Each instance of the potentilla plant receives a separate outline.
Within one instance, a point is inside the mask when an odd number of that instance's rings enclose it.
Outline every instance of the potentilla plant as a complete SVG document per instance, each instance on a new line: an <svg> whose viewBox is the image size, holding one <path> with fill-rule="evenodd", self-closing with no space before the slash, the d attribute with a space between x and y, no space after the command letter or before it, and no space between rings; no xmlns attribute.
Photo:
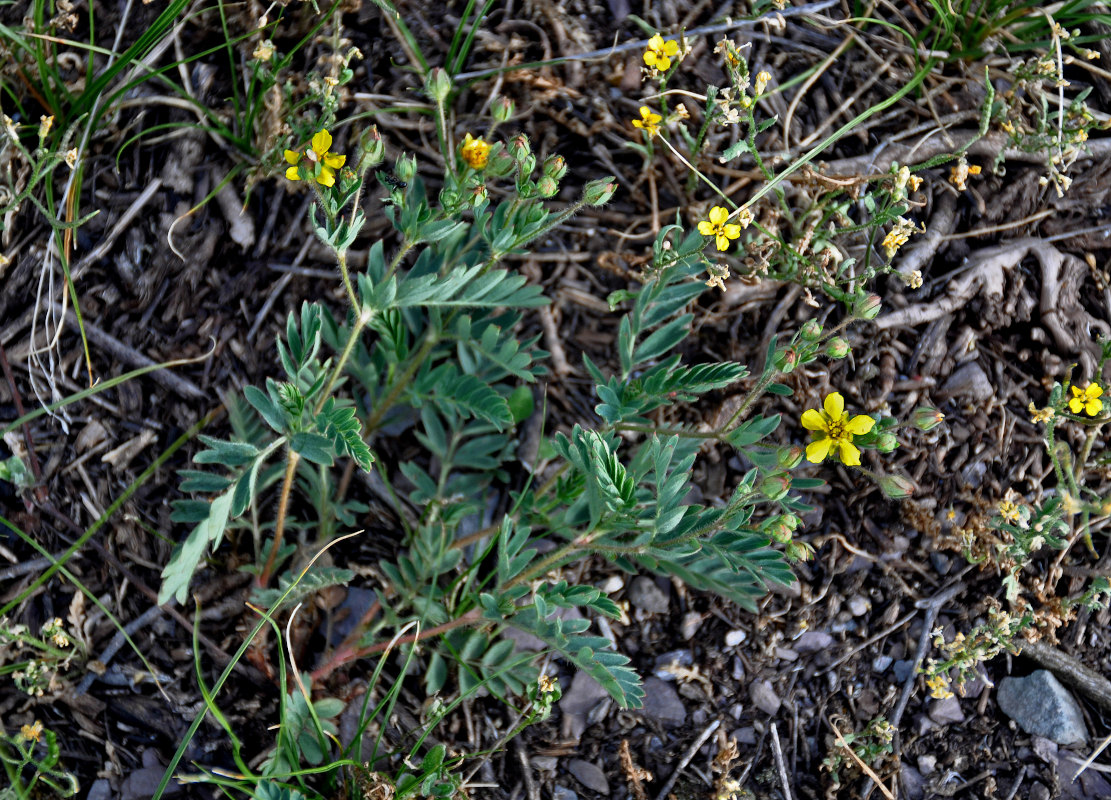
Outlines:
<svg viewBox="0 0 1111 800"><path fill-rule="evenodd" d="M756 413L760 398L792 394L780 378L820 358L843 359L850 350L841 334L850 322L878 314L879 298L863 290L859 276L829 277L828 290L849 309L842 322L827 328L815 320L773 339L757 372L737 362L684 363L676 351L692 331L691 304L730 274L705 251L725 252L753 222L752 211L715 206L689 231L679 222L661 227L639 286L612 293L610 307L622 309L613 370L583 357L598 398L597 417L545 438L535 462L522 460L516 428L536 411L532 386L547 374L538 340L517 334L524 313L549 301L522 276L500 264L584 209L605 204L619 188L611 177L589 182L578 201L559 211L548 206L568 168L560 155L539 159L526 136L495 137L513 109L499 101L489 130L458 135L450 125L451 80L437 69L426 80L445 166L442 189L433 201L410 155L381 170L384 144L372 127L347 155L324 126L285 149L286 177L313 192L310 217L315 234L333 252L349 308L338 317L321 303L303 303L276 344L283 377L244 390L244 403L231 402L234 439L205 438L195 461L224 471L184 471L182 489L202 496L176 503L174 520L194 526L165 567L161 599L182 602L206 552L219 546L229 529L248 530L254 542L255 604L281 614L323 587L354 581L355 570L303 565L297 550L320 551L357 524L364 506L347 497L351 470L375 471L404 530L400 555L370 566L376 598L350 634L291 672L297 687L282 707L302 721L307 739L286 738L286 756L263 777L274 786L314 792L297 762L327 763L331 707L313 699L313 689L361 658L378 662L370 694L396 698L400 678L419 660L426 696L460 699L482 690L516 707L520 727L544 713L558 695L532 653L518 653L506 630L530 632L554 654L593 677L625 708L642 704L642 682L610 639L591 632L592 617L620 618L620 606L599 588L570 582L568 567L589 557L605 558L621 569L671 576L752 609L771 586L793 583L790 561L812 557L809 546L795 537L808 506L793 492L818 487L823 481L792 474L802 464L833 460L864 472L861 450L892 451L897 420L854 412L839 391L803 416L795 430L810 439L806 447L775 442L781 415ZM454 761L431 757L418 777L379 742L362 778L389 784L398 795L455 793ZM722 505L687 503L698 451L707 440L734 448L750 466ZM381 240L370 245L366 266L354 271L347 254L364 227L363 195L372 169L387 192L384 209L402 239L391 254ZM658 423L659 410L741 385L746 388L733 416L710 429ZM675 71L684 50L656 42L650 67L657 75ZM396 464L386 456L399 433L418 441L424 456ZM407 666L389 682L378 685L387 653L397 653ZM662 117L642 111L639 126L649 141L660 133ZM891 497L905 496L910 484L875 474ZM522 462L532 467L523 485L509 479ZM276 518L266 519L267 500L276 495ZM556 613L569 607L585 612L577 619ZM283 659L278 683L288 686Z"/></svg>

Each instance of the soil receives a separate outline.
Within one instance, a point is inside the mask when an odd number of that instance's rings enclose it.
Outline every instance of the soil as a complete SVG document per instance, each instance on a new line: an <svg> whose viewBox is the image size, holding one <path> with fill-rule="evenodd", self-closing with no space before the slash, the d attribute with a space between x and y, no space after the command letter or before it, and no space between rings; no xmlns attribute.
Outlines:
<svg viewBox="0 0 1111 800"><path fill-rule="evenodd" d="M971 565L962 555L962 531L980 531L1008 490L1036 503L1057 485L1029 405L1040 408L1071 364L1088 376L1100 357L1095 335L1111 333L1110 140L1094 134L1069 172L1075 181L1063 196L1040 184L1045 159L1015 151L995 131L968 150L984 171L959 192L948 180L950 164L925 169L913 212L928 231L908 244L895 265L923 272L920 290L892 277L878 284L886 305L877 320L849 327L852 358L810 365L786 377L794 396L768 398L768 408L785 415L784 443L804 441L793 421L836 389L855 407L906 418L920 405L943 411L945 425L905 440L892 456L866 455L865 467L909 476L918 490L895 502L855 471L830 463L801 473L826 479L799 536L816 550L793 589L771 592L753 614L674 582L633 578L598 560L580 565L580 580L612 589L628 616L610 626L619 648L651 683L642 712L620 710L558 661L564 696L552 716L482 763L467 794L496 800L714 796L715 770L736 740L729 771L754 797L1111 798L1111 760L1095 745L1064 747L1025 732L1000 711L995 684L1046 665L1028 651L991 658L957 699L932 699L915 668L935 627L949 639L983 621L1004 587L998 569ZM95 380L104 381L151 362L188 362L113 387L36 420L6 440L0 459L30 442L38 485L21 495L0 481L0 514L55 556L81 541L65 567L120 619L160 680L161 692L132 648L112 649L116 629L58 574L8 615L34 631L55 616L77 623L95 663L75 667L44 697L30 698L1 679L0 714L9 733L36 719L58 734L62 759L91 798L148 798L202 702L194 671L193 626L198 623L204 678L211 684L256 618L244 605L251 542L227 541L192 586L202 611L154 607L162 567L185 530L169 518L196 441L158 458L203 419L211 436L228 434L221 398L275 374L274 337L305 298L343 308L343 287L307 224L308 194L217 137L181 125L196 119L150 81L133 89L89 147L78 209L99 213L76 231L71 270ZM648 38L626 0L496 3L477 35L468 72L602 50L602 55L468 80L454 103L456 133L482 129L494 95L512 98L518 110L505 133L526 132L538 154L561 153L571 165L556 205L570 203L586 181L613 174L621 189L607 207L585 211L514 263L553 300L549 318L527 318L558 366L546 388L549 431L594 419L592 387L580 356L612 366L617 320L604 298L634 281L659 227L680 215L689 227L706 214L680 163L660 152L650 165L624 145L649 87L641 82L640 49L604 54L609 45ZM827 22L796 14L730 31L755 69L767 68L777 84L812 75L760 103L764 116L780 115L760 145L780 169L861 111L905 86L913 64L879 28L859 37L853 54L811 73L849 34L840 3L824 9ZM0 421L88 388L82 340L68 321L52 350L40 347L68 312L59 267L42 283L50 230L27 203L5 226L1 249L12 261L0 270L0 341L11 375L0 382ZM794 197L820 183L885 171L892 160L916 164L974 138L984 97L982 61L938 66L926 84L822 152L810 176L788 184ZM341 34L364 55L342 95L340 119L372 111L392 161L400 152L416 153L422 176L434 185L439 167L430 118L404 110L419 97L410 57L373 2L344 0ZM790 283L735 277L700 305L687 358L760 364L772 333L795 329L814 314L809 293ZM1079 702L1092 742L1107 743L1109 708L1069 678L1078 664L1111 675L1108 611L1103 607L1041 630L1042 645L1066 660L1056 672ZM1108 574L1108 536L1097 529L1094 556L1078 545L1056 566L1057 551L1042 550L1021 576L1024 592L1043 621L1054 621L1054 598L1076 594L1094 576ZM278 689L245 661L222 692L227 719L255 757L271 743ZM481 698L465 704L436 734L455 751L474 754L492 746L513 719L503 706ZM428 7L406 0L397 9L432 63L445 58L465 4ZM823 767L838 741L883 714L897 728L893 753L873 762L871 780L848 755L836 773ZM369 563L397 548L398 523L369 489L357 489L370 508L358 525L384 534L335 551L336 564ZM18 596L48 565L23 541L0 525L0 602ZM695 29L748 9L666 1L634 9L653 30ZM694 476L703 503L727 498L744 468L726 448L707 448ZM715 36L697 37L672 88L695 90L724 82ZM232 91L226 57L212 51L185 69L194 96L219 109ZM740 201L761 185L755 170L726 168L715 159L737 133L713 133L699 167ZM198 54L221 42L219 16L210 11L187 24L156 64L170 65L175 47ZM182 762L235 770L223 729L206 722ZM377 189L364 203L371 221L351 253L357 270L374 240L394 238ZM290 49L318 20L310 4L284 6L277 49ZM1066 77L1094 89L1087 103L1105 120L1111 88L1104 73L1073 68ZM722 392L685 411L682 422L712 421L732 408L733 396ZM330 21L293 62L306 70L332 51ZM252 1L230 13L231 31L247 31L267 9ZM423 714L419 696L405 693L395 725L404 732ZM355 669L323 688L356 698L366 675ZM158 12L154 4L135 6L124 48ZM119 7L96 7L98 27L114 38ZM360 122L336 128L337 146L349 152ZM217 797L213 789L173 783L176 796ZM20 19L16 4L0 11L7 25ZM202 202L238 167L213 202ZM89 10L79 3L78 40ZM924 25L923 7L905 12Z"/></svg>

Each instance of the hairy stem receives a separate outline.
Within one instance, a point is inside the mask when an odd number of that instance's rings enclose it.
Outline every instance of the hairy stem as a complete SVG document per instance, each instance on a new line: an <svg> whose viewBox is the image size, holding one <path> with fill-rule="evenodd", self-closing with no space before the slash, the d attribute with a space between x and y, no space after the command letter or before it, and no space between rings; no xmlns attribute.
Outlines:
<svg viewBox="0 0 1111 800"><path fill-rule="evenodd" d="M288 458L279 500L273 543L265 565L257 580L258 586L265 587L269 582L283 538L289 499L297 466L300 456L296 451L290 448L288 454Z"/></svg>

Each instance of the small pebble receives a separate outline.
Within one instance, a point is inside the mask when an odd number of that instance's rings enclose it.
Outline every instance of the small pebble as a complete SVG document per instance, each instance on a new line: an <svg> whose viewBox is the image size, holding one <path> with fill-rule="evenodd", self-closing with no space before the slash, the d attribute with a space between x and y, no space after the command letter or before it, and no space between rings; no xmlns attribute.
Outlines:
<svg viewBox="0 0 1111 800"><path fill-rule="evenodd" d="M635 607L648 613L662 614L667 612L669 608L668 596L657 586L654 580L645 576L639 576L633 580L627 592L629 600Z"/></svg>
<svg viewBox="0 0 1111 800"><path fill-rule="evenodd" d="M578 796L576 792L564 786L556 784L552 789L552 796L553 800L578 800Z"/></svg>
<svg viewBox="0 0 1111 800"><path fill-rule="evenodd" d="M591 790L604 795L609 795L609 784L604 772L597 765L582 759L571 759L567 765L567 769L578 781Z"/></svg>
<svg viewBox="0 0 1111 800"><path fill-rule="evenodd" d="M689 649L681 649L667 652L656 657L654 675L664 681L675 681L679 670L671 671L675 666L689 668L693 663L693 657Z"/></svg>
<svg viewBox="0 0 1111 800"><path fill-rule="evenodd" d="M778 711L781 705L781 701L771 684L768 680L754 682L750 686L749 692L755 706L769 716L774 716Z"/></svg>
<svg viewBox="0 0 1111 800"><path fill-rule="evenodd" d="M607 594L612 594L620 590L624 587L624 579L619 575L612 575L606 579L599 588L603 592Z"/></svg>
<svg viewBox="0 0 1111 800"><path fill-rule="evenodd" d="M790 663L796 661L799 657L799 653L791 649L780 647L775 647L775 653L776 657L782 660Z"/></svg>
<svg viewBox="0 0 1111 800"><path fill-rule="evenodd" d="M746 641L747 635L745 631L738 629L729 631L725 636L725 645L731 647L736 646Z"/></svg>
<svg viewBox="0 0 1111 800"><path fill-rule="evenodd" d="M834 639L828 632L814 630L804 632L795 639L792 646L798 653L805 654L813 653L830 648L834 644Z"/></svg>
<svg viewBox="0 0 1111 800"><path fill-rule="evenodd" d="M918 771L924 776L929 775L936 769L937 757L933 755L923 755L918 757L917 762Z"/></svg>
<svg viewBox="0 0 1111 800"><path fill-rule="evenodd" d="M867 613L871 606L870 601L859 595L854 595L848 599L848 606L851 613L855 616L859 617Z"/></svg>
<svg viewBox="0 0 1111 800"><path fill-rule="evenodd" d="M875 673L881 674L889 668L894 660L890 657L885 655L881 655L874 658L872 664L872 668Z"/></svg>
<svg viewBox="0 0 1111 800"><path fill-rule="evenodd" d="M697 612L688 612L683 618L680 627L681 634L684 640L690 640L696 635L704 619L703 615Z"/></svg>
<svg viewBox="0 0 1111 800"><path fill-rule="evenodd" d="M965 717L960 706L959 700L955 696L947 698L933 701L930 705L928 713L931 720L939 724L959 723L964 721Z"/></svg>
<svg viewBox="0 0 1111 800"><path fill-rule="evenodd" d="M535 756L530 759L532 766L539 771L554 771L558 765L558 759L553 756Z"/></svg>

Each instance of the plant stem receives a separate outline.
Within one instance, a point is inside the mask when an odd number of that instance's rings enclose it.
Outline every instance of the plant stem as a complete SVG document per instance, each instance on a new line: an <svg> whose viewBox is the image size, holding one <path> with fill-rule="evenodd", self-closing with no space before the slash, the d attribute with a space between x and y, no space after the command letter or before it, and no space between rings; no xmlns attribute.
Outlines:
<svg viewBox="0 0 1111 800"><path fill-rule="evenodd" d="M269 556L265 565L257 580L258 586L265 587L269 582L283 538L290 494L296 469L300 456L296 451L290 448L280 496L275 526L274 538Z"/></svg>
<svg viewBox="0 0 1111 800"><path fill-rule="evenodd" d="M420 349L412 358L409 364L393 385L387 395L379 404L364 426L364 431L373 432L390 409L410 382L424 360L430 353L438 341L438 337L433 332L433 328L428 328Z"/></svg>
<svg viewBox="0 0 1111 800"><path fill-rule="evenodd" d="M336 651L331 659L312 673L312 678L314 683L325 678L345 663L385 651L392 646L413 643L437 636L456 628L476 623L482 619L481 610L474 608L457 618L417 633L381 642L362 648L341 648Z"/></svg>
<svg viewBox="0 0 1111 800"><path fill-rule="evenodd" d="M347 263L347 255L346 250L340 251L336 251L337 260L345 289L354 312L358 316L360 305L350 278Z"/></svg>

